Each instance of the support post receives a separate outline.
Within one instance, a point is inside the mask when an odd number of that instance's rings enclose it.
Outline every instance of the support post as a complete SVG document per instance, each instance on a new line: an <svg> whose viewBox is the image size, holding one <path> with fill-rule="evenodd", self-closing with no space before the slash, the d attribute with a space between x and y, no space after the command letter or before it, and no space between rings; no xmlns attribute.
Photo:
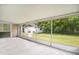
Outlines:
<svg viewBox="0 0 79 59"><path fill-rule="evenodd" d="M51 35L50 42L50 46L52 46L52 36L53 32L52 29L53 31L52 24L52 18L51 20L51 27L50 25L51 29Z"/></svg>
<svg viewBox="0 0 79 59"><path fill-rule="evenodd" d="M12 39L12 24L10 24L10 36Z"/></svg>

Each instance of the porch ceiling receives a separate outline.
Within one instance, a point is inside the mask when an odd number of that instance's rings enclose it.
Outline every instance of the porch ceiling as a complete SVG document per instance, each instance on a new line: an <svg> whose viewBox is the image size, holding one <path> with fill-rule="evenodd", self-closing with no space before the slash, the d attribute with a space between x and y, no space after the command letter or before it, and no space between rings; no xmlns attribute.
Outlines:
<svg viewBox="0 0 79 59"><path fill-rule="evenodd" d="M38 19L44 18L48 17L53 16L61 15L69 13L76 12L78 11L78 7L79 5L75 5L69 4L70 5L66 4L68 5L61 4L63 5L59 4L61 5L57 4L55 5L53 4L43 5L45 4L41 5L40 3L40 5L36 5L35 3L35 5L29 4L30 5L24 4L19 5L21 4L18 5L18 4L13 5L11 4L12 5L8 4L9 5L6 4L4 5L0 5L0 20L3 20L15 23L21 23L31 21Z"/></svg>

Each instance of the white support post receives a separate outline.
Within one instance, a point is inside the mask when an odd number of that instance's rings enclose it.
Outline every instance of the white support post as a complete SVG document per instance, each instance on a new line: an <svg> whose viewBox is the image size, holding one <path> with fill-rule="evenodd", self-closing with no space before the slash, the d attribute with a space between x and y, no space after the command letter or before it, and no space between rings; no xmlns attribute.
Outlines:
<svg viewBox="0 0 79 59"><path fill-rule="evenodd" d="M21 26L17 25L17 36L21 35L20 34L20 28L19 27Z"/></svg>
<svg viewBox="0 0 79 59"><path fill-rule="evenodd" d="M10 36L12 39L12 24L10 24Z"/></svg>
<svg viewBox="0 0 79 59"><path fill-rule="evenodd" d="M52 36L53 32L52 29L53 31L52 24L52 18L51 20L51 27L50 25L51 29L51 35L50 42L50 46L52 46Z"/></svg>
<svg viewBox="0 0 79 59"><path fill-rule="evenodd" d="M18 26L17 32L19 33L17 33L19 37L20 35L21 37L21 29L22 31L21 27L23 26L19 25Z"/></svg>
<svg viewBox="0 0 79 59"><path fill-rule="evenodd" d="M21 26L21 31L20 29L21 33L20 31L20 37L22 34L22 30L23 32L22 24Z"/></svg>

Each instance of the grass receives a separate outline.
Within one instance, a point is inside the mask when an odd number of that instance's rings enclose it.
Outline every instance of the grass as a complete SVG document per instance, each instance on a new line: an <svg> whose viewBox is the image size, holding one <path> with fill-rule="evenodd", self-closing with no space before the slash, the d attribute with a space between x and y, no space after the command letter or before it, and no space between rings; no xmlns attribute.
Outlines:
<svg viewBox="0 0 79 59"><path fill-rule="evenodd" d="M51 41L55 43L59 43L64 44L75 46L79 46L79 36L68 35L56 34L51 34L53 35L49 34L43 34L45 33L41 34L35 34L31 37L33 38L37 38L38 39ZM27 35L25 34L24 34L25 36ZM51 37L52 35L52 39Z"/></svg>
<svg viewBox="0 0 79 59"><path fill-rule="evenodd" d="M49 35L51 34L37 34L33 35L33 38L35 38L43 40L49 40L50 42L50 40L55 43L60 43L70 45L75 46L79 46L79 36L67 35L55 34ZM51 37L50 36L52 36L52 40Z"/></svg>

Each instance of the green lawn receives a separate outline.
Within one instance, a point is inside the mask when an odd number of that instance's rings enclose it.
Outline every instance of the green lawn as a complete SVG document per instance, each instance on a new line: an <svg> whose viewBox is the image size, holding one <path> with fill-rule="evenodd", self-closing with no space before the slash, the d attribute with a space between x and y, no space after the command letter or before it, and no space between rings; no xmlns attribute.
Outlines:
<svg viewBox="0 0 79 59"><path fill-rule="evenodd" d="M53 42L58 43L66 44L74 46L79 46L79 36L67 35L56 34L52 34L51 37L52 35L52 39L50 38L50 34L35 34L34 33L33 38L35 38L43 40L48 40Z"/></svg>
<svg viewBox="0 0 79 59"><path fill-rule="evenodd" d="M79 46L79 36L67 35L55 34L49 35L51 34L33 34L32 38L37 38L38 39L51 41L57 43L65 44L75 46ZM25 36L28 35L24 33L21 35ZM50 36L52 36L52 40L51 37Z"/></svg>

